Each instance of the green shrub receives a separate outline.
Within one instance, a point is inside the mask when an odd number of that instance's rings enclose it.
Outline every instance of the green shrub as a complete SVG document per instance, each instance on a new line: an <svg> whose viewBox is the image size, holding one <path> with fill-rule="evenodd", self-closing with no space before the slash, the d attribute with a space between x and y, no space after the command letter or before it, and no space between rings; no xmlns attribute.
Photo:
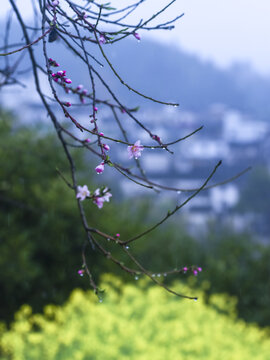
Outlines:
<svg viewBox="0 0 270 360"><path fill-rule="evenodd" d="M81 246L84 234L74 198L74 194L65 184L56 171L56 167L60 168L64 175L69 179L68 165L57 139L48 133L46 129L37 129L21 127L7 114L0 112L0 210L1 214L0 221L0 293L6 295L0 297L0 318L9 320L13 317L13 313L24 303L31 303L35 311L40 311L47 302L61 303L66 300L73 288L79 285L75 270L81 265ZM77 162L83 162L79 157L75 156Z"/></svg>
<svg viewBox="0 0 270 360"><path fill-rule="evenodd" d="M0 342L2 353L1 360L72 360L102 360L127 359L146 360L150 359L161 360L167 359L186 360L201 359L214 360L218 359L239 360L268 360L270 356L270 340L263 331L252 325L248 325L241 321L235 320L235 300L226 296L215 295L210 300L209 306L204 303L202 293L197 294L200 299L196 302L179 298L171 295L159 287L150 287L144 281L140 281L135 284L123 285L119 279L106 276L102 286L106 289L106 296L103 303L99 303L93 293L80 290L75 290L66 304L62 307L52 306L46 306L43 315L32 315L30 307L25 305L16 315L16 320L9 331L2 331L2 338ZM174 287L184 293L190 293L194 291L179 282Z"/></svg>

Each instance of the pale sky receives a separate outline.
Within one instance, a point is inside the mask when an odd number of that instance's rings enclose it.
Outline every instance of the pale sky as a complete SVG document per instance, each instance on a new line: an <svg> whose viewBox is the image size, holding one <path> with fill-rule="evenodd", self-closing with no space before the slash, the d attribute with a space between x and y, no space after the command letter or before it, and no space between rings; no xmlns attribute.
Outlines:
<svg viewBox="0 0 270 360"><path fill-rule="evenodd" d="M210 60L218 64L219 66L226 67L237 61L249 62L258 72L270 75L270 0L177 0L167 12L164 18L173 17L179 13L185 13L184 17L179 20L174 30L161 32L149 32L147 36L154 36L162 41L174 44L205 59ZM149 0L145 12L150 13L153 8L159 8L168 1L160 0Z"/></svg>
<svg viewBox="0 0 270 360"><path fill-rule="evenodd" d="M177 46L204 59L209 60L222 67L226 67L235 62L249 62L259 73L270 75L270 0L177 0L163 15L160 19L163 22L181 13L185 13L184 17L179 20L174 30L170 31L139 32L142 38L151 37L159 41L165 42L173 46ZM142 5L138 15L133 17L134 22L141 18L145 19L152 14L168 3L168 0L148 0ZM30 0L17 0L17 4L21 5L24 12L29 14L30 4ZM5 12L9 5L8 0L1 0L1 7L0 14L1 18L5 16ZM132 2L130 0L112 0L111 3L123 6ZM98 2L105 3L109 1L106 0Z"/></svg>

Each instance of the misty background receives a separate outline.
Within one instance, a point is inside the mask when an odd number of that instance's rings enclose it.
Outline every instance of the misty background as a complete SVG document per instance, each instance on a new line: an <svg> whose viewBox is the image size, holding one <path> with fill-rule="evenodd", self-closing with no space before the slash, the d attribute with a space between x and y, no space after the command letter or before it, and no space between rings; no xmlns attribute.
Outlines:
<svg viewBox="0 0 270 360"><path fill-rule="evenodd" d="M166 143L187 135L203 125L201 132L172 147L174 156L161 149L144 149L141 162L150 180L177 188L194 189L202 184L218 161L222 159L222 165L211 182L211 186L225 181L225 184L202 192L178 213L166 228L157 232L146 242L139 243L137 250L143 262L151 269L171 268L186 264L200 264L205 270L198 281L212 283L206 291L227 293L238 297L238 313L246 320L265 326L270 324L269 299L266 287L269 281L270 181L270 121L270 56L268 36L270 32L269 14L270 2L236 1L230 0L225 2L185 0L175 2L159 21L167 21L185 12L173 31L140 32L140 43L133 37L112 45L104 45L104 50L121 77L134 88L152 97L181 104L178 108L155 104L129 92L114 75L94 46L90 44L89 49L105 66L98 69L126 107L139 107L136 116ZM55 186L57 176L54 161L65 162L56 144L32 144L35 138L25 142L12 130L8 136L3 131L2 142L13 139L20 149L13 145L3 150L2 162L1 169L9 168L7 172L19 190L11 194L38 209L41 202L41 211L30 215L3 202L2 236L10 246L0 264L4 272L11 267L2 289L14 300L5 302L0 317L10 316L21 304L30 303L36 311L41 311L43 305L51 302L62 304L75 287L89 288L87 283L78 284L78 277L75 270L80 266L82 232L74 208L74 199L65 193L65 184ZM102 181L95 173L96 160L88 156L84 161L84 183L96 184L110 182L113 192L112 202L99 213L95 210L91 212L92 220L105 229L119 231L131 236L144 226L157 220L167 211L183 201L190 192L168 192L152 193L109 171L102 174ZM29 131L39 126L45 134L50 133L53 129L36 93L27 52L13 55L11 59L0 57L0 70L22 56L19 71L30 69L20 80L22 85L4 87L0 93L0 108L10 110L20 123L13 128ZM59 62L61 69L65 69L74 87L82 83L86 89L91 89L86 67L70 54L60 39L48 45L49 56ZM107 110L100 105L98 112L99 129L114 137L120 137ZM120 114L121 121L129 132L131 141L141 140L143 144L149 144L149 138L124 114ZM137 17L133 18L134 24L165 5L167 1L146 1ZM110 155L113 160L129 166L126 146L112 143ZM75 104L69 109L83 125L89 125L89 105L79 107ZM0 47L3 51L5 21L9 7L8 0L1 2L0 23ZM114 272L115 268L91 254L90 258L96 266L94 274L98 277L98 271ZM34 19L29 1L16 1L31 25ZM9 37L10 42L24 42L20 29L14 21ZM41 43L33 46L39 64L44 65ZM7 176L1 184L1 196L8 191L11 180ZM248 168L253 168L234 181L226 181ZM97 97L105 97L101 84L97 82ZM73 98L59 90L62 100L74 102ZM58 105L51 102L57 116L64 120ZM42 88L51 97L45 74ZM15 252L17 261L10 267L10 260ZM27 194L24 190L24 184L31 178ZM12 211L18 211L12 224ZM21 157L26 156L25 167ZM119 206L119 214L113 209ZM5 250L5 241L0 243Z"/></svg>
<svg viewBox="0 0 270 360"><path fill-rule="evenodd" d="M220 158L224 162L211 184L222 182L252 166L252 170L236 180L202 193L198 196L183 209L184 216L188 229L194 233L199 233L207 228L209 221L216 220L221 224L226 224L240 232L244 230L252 232L263 242L268 242L270 209L268 205L270 180L269 173L269 124L270 106L269 99L270 81L266 64L259 65L260 53L247 52L243 43L243 54L233 53L232 44L239 40L240 35L232 36L233 26L230 27L230 39L234 39L221 52L221 44L215 48L215 53L224 59L222 54L226 52L227 61L222 63L210 52L206 56L191 38L195 36L194 31L190 30L190 43L194 47L192 51L185 44L182 26L187 26L187 22L195 21L198 8L194 12L191 6L192 17L187 20L187 15L180 19L175 30L163 32L169 36L167 42L153 32L140 34L142 39L139 43L134 38L103 47L121 77L134 88L157 99L181 103L178 108L168 107L150 102L130 92L123 86L100 57L104 67L98 70L107 80L112 89L126 106L139 108L140 119L166 142L182 137L203 125L203 130L194 136L174 146L174 156L168 156L167 152L146 150L141 160L149 178L155 182L185 189L198 188ZM34 84L29 72L22 80L25 87L18 86L8 87L1 91L1 107L12 109L25 124L48 121L34 88ZM49 55L56 59L67 72L75 85L83 84L86 89L91 85L84 82L87 75L87 69L81 65L79 60L70 55L62 42L59 40L48 45ZM144 190L115 175L115 181L121 183L122 196L132 197L144 194ZM99 109L99 119L102 129L115 137L121 136L110 121L110 113L105 109ZM206 42L205 51L216 38L213 34L205 39L203 33L209 31L211 16L215 8L205 18L206 28L196 35L198 43ZM124 124L132 135L132 141L139 139L146 144L148 139L143 132L123 116ZM122 148L112 145L112 156L127 166L127 158ZM83 124L88 124L88 106L75 108L75 113ZM20 29L15 26L10 34L10 42L21 41ZM43 56L40 44L33 46L39 62L43 64ZM27 69L30 64L26 53L21 61L20 70ZM172 193L162 192L157 198L159 202L172 197ZM97 96L102 96L104 91L101 84L97 82ZM185 193L177 194L177 202L185 199ZM37 119L33 114L33 108L40 114ZM232 25L235 20L235 13L230 21ZM225 34L218 42L225 41ZM216 14L217 19L220 15L220 10ZM93 51L94 47L90 45L89 49ZM244 31L240 26L238 32ZM47 82L44 76L44 87ZM257 32L262 31L259 26Z"/></svg>

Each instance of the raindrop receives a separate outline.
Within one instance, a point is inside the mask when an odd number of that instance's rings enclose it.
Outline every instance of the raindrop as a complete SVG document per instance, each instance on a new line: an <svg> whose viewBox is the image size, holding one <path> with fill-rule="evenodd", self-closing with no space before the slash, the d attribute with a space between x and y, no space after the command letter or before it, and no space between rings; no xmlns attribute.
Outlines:
<svg viewBox="0 0 270 360"><path fill-rule="evenodd" d="M101 64L100 67L103 68L105 66Z"/></svg>
<svg viewBox="0 0 270 360"><path fill-rule="evenodd" d="M153 274L152 273L152 277L155 277L157 275Z"/></svg>
<svg viewBox="0 0 270 360"><path fill-rule="evenodd" d="M166 148L164 147L161 148L164 150L166 150Z"/></svg>
<svg viewBox="0 0 270 360"><path fill-rule="evenodd" d="M137 276L135 276L135 280L138 280L140 278Z"/></svg>
<svg viewBox="0 0 270 360"><path fill-rule="evenodd" d="M176 104L174 105L172 106L174 107L178 107L178 105Z"/></svg>
<svg viewBox="0 0 270 360"><path fill-rule="evenodd" d="M99 302L102 303L104 301L101 299L99 299Z"/></svg>
<svg viewBox="0 0 270 360"><path fill-rule="evenodd" d="M181 191L177 191L177 194L181 194Z"/></svg>
<svg viewBox="0 0 270 360"><path fill-rule="evenodd" d="M128 251L129 247L130 246L125 246L125 250L126 248Z"/></svg>
<svg viewBox="0 0 270 360"><path fill-rule="evenodd" d="M167 275L167 273L162 274L164 275L165 278Z"/></svg>
<svg viewBox="0 0 270 360"><path fill-rule="evenodd" d="M194 298L195 303L198 299L196 298Z"/></svg>
<svg viewBox="0 0 270 360"><path fill-rule="evenodd" d="M154 147L151 147L151 149L154 149Z"/></svg>
<svg viewBox="0 0 270 360"><path fill-rule="evenodd" d="M107 241L110 241L110 238L107 238Z"/></svg>
<svg viewBox="0 0 270 360"><path fill-rule="evenodd" d="M161 277L161 274L157 274L157 277Z"/></svg>

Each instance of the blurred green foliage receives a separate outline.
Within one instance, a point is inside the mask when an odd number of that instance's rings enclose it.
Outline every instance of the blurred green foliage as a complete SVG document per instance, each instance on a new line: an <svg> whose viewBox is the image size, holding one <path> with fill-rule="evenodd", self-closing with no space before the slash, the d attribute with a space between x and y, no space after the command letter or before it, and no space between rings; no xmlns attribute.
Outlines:
<svg viewBox="0 0 270 360"><path fill-rule="evenodd" d="M253 325L247 325L243 321L235 320L235 299L222 295L215 295L210 298L207 306L203 300L203 293L196 290L199 297L198 301L183 299L171 295L159 287L146 287L145 280L132 285L123 285L119 279L111 276L105 276L102 286L107 294L101 305L92 292L84 292L80 290L75 290L66 304L62 307L52 306L46 306L43 314L32 315L31 307L25 304L16 315L15 320L8 332L2 327L0 346L2 353L2 360L71 360L146 359L211 360L221 359L242 360L250 359L257 360L268 360L270 356L270 340L266 332ZM194 292L188 287L178 282L173 287L184 293Z"/></svg>
<svg viewBox="0 0 270 360"><path fill-rule="evenodd" d="M264 199L270 199L270 175L269 170L265 167L261 166L257 166L251 173L246 184L242 188L240 201L238 206L239 210L244 211L254 212L258 214L262 214L266 216L269 224L270 208L270 202Z"/></svg>
<svg viewBox="0 0 270 360"><path fill-rule="evenodd" d="M0 293L5 295L0 297L0 318L11 321L14 312L24 303L30 304L34 312L39 311L48 303L62 304L75 287L90 288L87 279L78 277L77 271L81 266L81 250L86 238L82 228L74 193L57 174L56 166L68 180L70 176L67 160L55 135L50 134L47 129L39 129L20 127L9 114L1 112L0 117L0 253ZM239 316L249 321L265 326L270 325L270 261L270 247L255 243L247 234L237 235L224 228L210 227L207 235L197 240L187 234L180 216L175 218L156 230L150 235L131 244L131 250L148 270L158 273L185 266L194 265L202 266L203 270L194 283L196 287L207 280L206 294L227 293L238 297L237 309ZM117 202L117 185L113 183L113 198L100 210L90 201L85 204L89 224L111 234L121 233L121 238L125 239L137 234L165 214L168 208L150 198L127 200L123 202ZM134 281L133 277L125 273L102 255L88 247L87 259L97 281L100 275L105 272L114 272L125 281ZM95 167L74 147L71 150L79 170L79 185L87 184L91 191L97 187L91 177L91 170ZM120 247L101 239L102 244L114 255L128 265L132 265L122 252ZM188 274L166 279L167 283L177 278L188 279ZM115 171L111 167L108 171ZM101 181L105 178L97 177Z"/></svg>
<svg viewBox="0 0 270 360"><path fill-rule="evenodd" d="M242 213L249 214L248 227L263 238L269 238L270 230L270 201L267 200L270 199L270 169L266 166L261 165L253 168L247 181L241 189L240 194L240 200L237 206L237 210Z"/></svg>
<svg viewBox="0 0 270 360"><path fill-rule="evenodd" d="M0 293L6 295L0 297L0 318L10 321L15 311L24 303L30 304L34 311L40 311L49 302L59 304L65 301L74 287L89 288L89 283L78 276L77 271L81 266L82 261L81 254L86 238L80 219L74 192L65 183L56 171L57 167L66 179L70 179L69 166L61 145L55 135L50 133L47 128L37 128L18 125L11 115L2 111L0 117L0 209L1 213L0 222ZM113 199L100 210L90 200L85 206L90 225L97 227L112 234L119 232L119 228L126 227L125 235L130 236L144 227L146 216L145 216L147 205L143 204L133 210L129 203L121 205L116 203L114 199L116 196L113 191ZM76 148L70 148L79 172L79 185L87 184L91 192L97 187L91 179L90 169L94 172L94 166L89 163ZM112 264L97 251L91 251L90 246L86 257L97 280L100 273L117 270L116 266ZM127 214L135 220L127 227ZM107 244L109 248L113 244Z"/></svg>
<svg viewBox="0 0 270 360"><path fill-rule="evenodd" d="M240 317L250 322L256 322L262 326L270 326L270 299L268 295L270 292L270 246L256 242L249 234L236 234L219 224L209 225L206 235L201 234L200 239L196 240L184 232L184 224L176 226L176 223L172 223L159 230L145 241L141 240L143 244L137 244L139 247L138 251L139 257L147 266L155 272L159 272L187 265L197 265L202 267L203 271L194 280L194 287L198 286L206 281L209 283L208 288L204 290L209 295L217 293L227 293L238 298L237 310ZM168 282L175 279L180 276L182 280L188 279L188 276L179 275L165 279Z"/></svg>
<svg viewBox="0 0 270 360"><path fill-rule="evenodd" d="M0 282L0 292L6 296L0 298L0 315L3 319L11 315L21 303L30 301L35 310L41 309L48 301L59 303L65 300L69 293L78 283L74 271L80 264L81 240L83 235L74 200L74 194L59 177L56 171L56 166L69 178L67 163L65 157L54 135L47 134L43 129L31 129L17 125L9 114L2 113L0 123L0 208L1 212L0 223L0 271L2 275Z"/></svg>

